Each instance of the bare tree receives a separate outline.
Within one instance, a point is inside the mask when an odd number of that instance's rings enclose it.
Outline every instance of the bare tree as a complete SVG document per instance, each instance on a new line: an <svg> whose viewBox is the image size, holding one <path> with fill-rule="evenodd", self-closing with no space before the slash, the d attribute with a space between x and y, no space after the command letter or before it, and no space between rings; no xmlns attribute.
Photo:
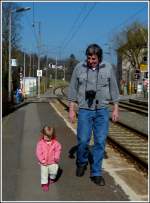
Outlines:
<svg viewBox="0 0 150 203"><path fill-rule="evenodd" d="M12 2L14 3L3 2L2 7L2 83L4 88L7 89L8 81L7 83L8 77L8 68L9 66L8 53L9 55L8 50L9 45L8 41L9 37L9 26L8 28L9 22L9 11L12 10L17 9L19 5L19 4ZM12 52L12 58L15 54L16 56L16 49L19 49L19 43L21 38L19 32L21 28L20 22L20 18L21 14L20 13L16 13L14 12L11 17L12 17L12 22L11 26L12 30L11 38Z"/></svg>
<svg viewBox="0 0 150 203"><path fill-rule="evenodd" d="M131 66L135 69L139 69L143 59L143 55L147 55L147 51L148 35L148 29L141 24L136 22L134 23L124 31L117 36L115 41L116 41L115 45L116 45L118 53L123 58L130 62Z"/></svg>
<svg viewBox="0 0 150 203"><path fill-rule="evenodd" d="M68 60L66 60L66 80L69 81L70 81L72 73L74 69L74 68L78 62L78 61L74 55L75 54L71 54Z"/></svg>

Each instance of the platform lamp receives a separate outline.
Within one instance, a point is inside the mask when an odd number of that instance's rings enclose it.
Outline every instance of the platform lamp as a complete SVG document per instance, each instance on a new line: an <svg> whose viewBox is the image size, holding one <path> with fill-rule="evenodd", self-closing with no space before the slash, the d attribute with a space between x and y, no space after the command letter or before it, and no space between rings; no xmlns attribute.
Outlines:
<svg viewBox="0 0 150 203"><path fill-rule="evenodd" d="M12 13L19 12L21 12L26 11L32 9L29 7L24 7L22 8L23 7L12 10L9 10L9 63L8 78L8 100L10 103L11 99L11 94L12 78L12 72L11 57L11 17Z"/></svg>

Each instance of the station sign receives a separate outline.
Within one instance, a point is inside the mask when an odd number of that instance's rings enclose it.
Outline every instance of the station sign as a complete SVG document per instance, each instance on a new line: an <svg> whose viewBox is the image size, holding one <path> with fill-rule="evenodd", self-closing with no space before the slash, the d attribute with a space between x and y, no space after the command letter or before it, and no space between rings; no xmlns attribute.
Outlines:
<svg viewBox="0 0 150 203"><path fill-rule="evenodd" d="M37 70L37 77L42 77L42 70Z"/></svg>
<svg viewBox="0 0 150 203"><path fill-rule="evenodd" d="M147 70L147 64L140 64L140 71L142 72L146 72Z"/></svg>
<svg viewBox="0 0 150 203"><path fill-rule="evenodd" d="M11 59L11 66L16 67L18 66L18 63L16 59Z"/></svg>

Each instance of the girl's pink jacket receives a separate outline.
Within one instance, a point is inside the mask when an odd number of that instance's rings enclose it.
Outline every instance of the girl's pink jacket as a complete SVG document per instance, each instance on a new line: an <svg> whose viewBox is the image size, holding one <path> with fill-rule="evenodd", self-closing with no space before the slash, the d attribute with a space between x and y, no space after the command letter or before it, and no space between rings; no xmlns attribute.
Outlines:
<svg viewBox="0 0 150 203"><path fill-rule="evenodd" d="M36 150L36 154L38 161L39 159L40 164L45 165L53 164L54 163L58 163L60 159L61 149L62 148L60 143L55 139L51 140L51 142L49 143L43 139L40 139L37 144Z"/></svg>

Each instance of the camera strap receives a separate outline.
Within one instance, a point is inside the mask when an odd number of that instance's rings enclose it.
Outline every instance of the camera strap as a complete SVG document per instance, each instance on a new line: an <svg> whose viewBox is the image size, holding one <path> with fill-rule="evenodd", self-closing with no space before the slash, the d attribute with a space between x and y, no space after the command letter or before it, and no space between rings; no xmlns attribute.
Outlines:
<svg viewBox="0 0 150 203"><path fill-rule="evenodd" d="M94 70L92 70L97 72L96 81L96 90L95 90L97 93L97 88L98 80L99 70L99 66ZM89 77L89 68L87 66L87 70L86 73L87 71L87 76L86 83L85 92L87 89L87 85Z"/></svg>

